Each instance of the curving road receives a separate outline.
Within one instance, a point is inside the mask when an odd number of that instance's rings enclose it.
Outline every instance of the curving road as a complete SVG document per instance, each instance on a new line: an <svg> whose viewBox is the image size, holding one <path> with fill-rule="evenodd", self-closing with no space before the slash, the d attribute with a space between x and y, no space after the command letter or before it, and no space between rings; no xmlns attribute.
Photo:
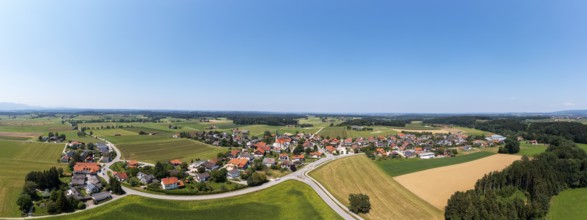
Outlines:
<svg viewBox="0 0 587 220"><path fill-rule="evenodd" d="M165 195L153 194L135 190L127 187L122 187L126 192L126 194L121 196L113 195L113 199L100 204L108 203L128 195L136 195L155 199L174 200L204 200L225 198L248 194L266 189L287 180L294 180L299 181L308 185L322 198L322 200L344 219L357 219L362 220L363 218L351 212L341 203L337 200L318 182L308 175L308 173L326 163L337 159L356 155L360 154L351 154L334 156L334 155L325 152L321 148L320 151L326 154L326 158L322 158L314 162L307 164L302 168L283 177L278 180L271 181L260 186L246 188L224 193L205 195L193 195L189 196L179 195ZM106 173L110 171L110 166L117 162L121 161L121 152L117 147L106 139L97 137L99 139L103 141L112 149L117 153L116 157L108 163L103 163L103 169L97 174L109 182L110 178ZM72 213L65 213L51 216L67 215L85 211L99 206L101 205L91 206L84 210L77 211ZM48 216L39 216L37 217L26 217L29 218L42 218ZM5 218L8 219L26 219L24 218ZM322 130L321 128L316 134Z"/></svg>
<svg viewBox="0 0 587 220"><path fill-rule="evenodd" d="M260 191L276 185L287 180L295 180L306 184L313 188L324 201L327 204L344 219L362 219L361 217L351 212L341 203L337 200L319 183L308 175L307 174L318 167L330 161L345 157L353 156L359 154L351 154L335 156L325 152L326 158L322 158L312 163L307 164L302 168L283 177L275 181L271 181L260 186L246 188L224 193L204 195L166 195L154 194L136 190L123 186L123 188L126 192L126 195L136 195L151 198L169 200L204 200L225 198L237 196ZM110 142L102 138L98 138L103 141L117 153L117 155L111 162L104 165L104 171L98 175L109 181L109 176L107 175L107 171L111 171L110 166L116 162L121 161L120 158L121 154L118 148Z"/></svg>

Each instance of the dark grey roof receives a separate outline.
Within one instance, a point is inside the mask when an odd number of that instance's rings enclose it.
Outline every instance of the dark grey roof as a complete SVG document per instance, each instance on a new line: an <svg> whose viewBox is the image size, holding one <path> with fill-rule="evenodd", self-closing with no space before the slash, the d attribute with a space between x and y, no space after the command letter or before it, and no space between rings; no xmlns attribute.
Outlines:
<svg viewBox="0 0 587 220"><path fill-rule="evenodd" d="M108 192L98 192L100 193L96 193L91 195L92 199L97 200L95 201L99 201L111 198L111 194Z"/></svg>

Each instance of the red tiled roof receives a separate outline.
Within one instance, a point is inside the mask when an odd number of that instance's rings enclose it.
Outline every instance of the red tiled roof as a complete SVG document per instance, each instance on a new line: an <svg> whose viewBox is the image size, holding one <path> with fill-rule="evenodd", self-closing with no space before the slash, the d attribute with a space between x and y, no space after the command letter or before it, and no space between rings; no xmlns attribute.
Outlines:
<svg viewBox="0 0 587 220"><path fill-rule="evenodd" d="M127 165L132 168L134 167L138 167L138 161L134 160L129 160L128 162L127 160Z"/></svg>
<svg viewBox="0 0 587 220"><path fill-rule="evenodd" d="M99 171L100 169L100 168L99 164L95 163L88 163L80 162L76 162L76 163L74 166L74 171L78 172L85 171L90 171L91 173L95 173Z"/></svg>
<svg viewBox="0 0 587 220"><path fill-rule="evenodd" d="M118 176L119 179L128 179L128 176L126 172L119 172L121 173L116 173L115 176Z"/></svg>
<svg viewBox="0 0 587 220"><path fill-rule="evenodd" d="M178 165L182 164L182 161L178 159L173 159L175 160L170 160L169 162L174 165Z"/></svg>
<svg viewBox="0 0 587 220"><path fill-rule="evenodd" d="M176 177L167 177L169 178L165 178L161 179L161 182L165 185L169 185L173 184L178 183L178 178Z"/></svg>
<svg viewBox="0 0 587 220"><path fill-rule="evenodd" d="M244 168L247 164L249 160L248 158L234 158L229 161L229 164L232 164L240 168Z"/></svg>
<svg viewBox="0 0 587 220"><path fill-rule="evenodd" d="M333 146L326 146L326 150L330 152L331 153L335 150Z"/></svg>

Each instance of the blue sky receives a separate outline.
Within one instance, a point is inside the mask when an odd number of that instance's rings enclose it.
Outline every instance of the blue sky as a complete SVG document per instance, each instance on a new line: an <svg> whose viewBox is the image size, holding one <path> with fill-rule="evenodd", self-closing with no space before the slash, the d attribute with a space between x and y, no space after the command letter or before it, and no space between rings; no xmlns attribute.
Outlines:
<svg viewBox="0 0 587 220"><path fill-rule="evenodd" d="M213 110L244 110L314 112L534 112L587 108L587 1L573 1L449 1L230 1L0 1L0 101L51 107Z"/></svg>

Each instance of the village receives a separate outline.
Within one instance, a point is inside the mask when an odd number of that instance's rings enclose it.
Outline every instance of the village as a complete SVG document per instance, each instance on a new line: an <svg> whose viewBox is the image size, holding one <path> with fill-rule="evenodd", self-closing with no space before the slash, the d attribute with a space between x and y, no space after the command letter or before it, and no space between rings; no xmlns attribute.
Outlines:
<svg viewBox="0 0 587 220"><path fill-rule="evenodd" d="M235 128L231 134L214 131L174 134L173 138L189 138L212 144L219 147L228 145L226 152L208 160L194 159L190 161L175 159L168 161L160 161L154 164L133 160L117 161L111 166L112 172L104 173L104 163L110 163L116 156L116 152L105 143L84 143L73 141L67 143L59 162L68 163L72 171L69 187L66 194L71 199L97 204L112 197L111 188L99 175L107 175L128 187L158 193L166 193L180 190L171 194L194 195L204 193L220 193L239 189L249 186L257 186L269 181L278 181L280 177L295 171L303 166L324 157L325 153L337 155L364 153L371 158L412 158L429 159L455 156L458 151L468 151L502 144L506 137L496 134L483 137L472 137L460 132L454 134L412 133L404 132L393 135L352 138L330 137L323 137L317 134L267 132L263 138L249 137L248 131Z"/></svg>

